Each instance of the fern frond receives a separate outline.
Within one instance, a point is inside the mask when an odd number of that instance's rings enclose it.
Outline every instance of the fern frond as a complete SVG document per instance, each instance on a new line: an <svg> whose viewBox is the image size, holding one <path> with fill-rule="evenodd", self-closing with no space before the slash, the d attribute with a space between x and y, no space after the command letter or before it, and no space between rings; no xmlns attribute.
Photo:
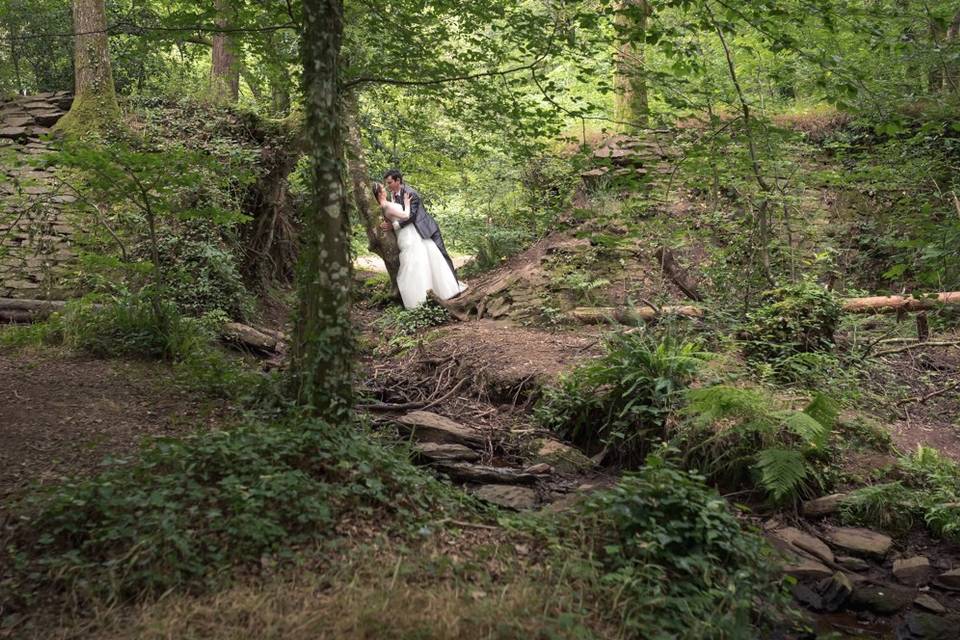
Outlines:
<svg viewBox="0 0 960 640"><path fill-rule="evenodd" d="M785 418L783 424L785 428L802 439L805 444L814 448L821 449L826 446L830 431L831 430L808 414L803 412L790 412Z"/></svg>
<svg viewBox="0 0 960 640"><path fill-rule="evenodd" d="M767 413L768 398L763 394L753 390L723 385L715 385L710 387L692 390L688 392L689 410L696 415L702 422L711 422L723 418L735 418L754 419Z"/></svg>
<svg viewBox="0 0 960 640"><path fill-rule="evenodd" d="M823 394L817 393L812 400L803 411L819 423L828 429L832 429L836 424L839 414L839 408L836 402L831 398Z"/></svg>
<svg viewBox="0 0 960 640"><path fill-rule="evenodd" d="M761 484L766 491L778 502L789 496L796 495L810 472L802 452L796 450L776 448L769 448L761 451L757 454L754 468L759 472Z"/></svg>

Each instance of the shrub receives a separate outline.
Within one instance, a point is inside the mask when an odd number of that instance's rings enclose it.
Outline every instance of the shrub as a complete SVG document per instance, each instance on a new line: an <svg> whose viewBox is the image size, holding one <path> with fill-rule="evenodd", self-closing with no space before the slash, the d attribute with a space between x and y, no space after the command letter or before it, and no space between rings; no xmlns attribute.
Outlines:
<svg viewBox="0 0 960 640"><path fill-rule="evenodd" d="M915 494L898 481L889 483L874 485L860 488L846 496L841 503L840 516L844 523L855 524L883 529L895 534L902 534L910 530L914 525L917 506Z"/></svg>
<svg viewBox="0 0 960 640"><path fill-rule="evenodd" d="M640 463L654 441L667 438L667 420L682 396L681 392L693 378L706 356L693 343L681 342L669 337L657 342L639 334L616 334L607 340L605 357L580 367L561 379L557 386L546 389L534 412L540 424L590 452L605 451L605 458L635 465Z"/></svg>
<svg viewBox="0 0 960 640"><path fill-rule="evenodd" d="M770 362L786 359L796 354L831 350L833 346L833 335L840 317L841 305L835 294L810 281L765 292L762 297L763 305L748 315L743 331L745 338L744 349L747 356L755 360Z"/></svg>
<svg viewBox="0 0 960 640"><path fill-rule="evenodd" d="M207 432L183 439L157 439L136 461L113 461L106 471L93 478L56 485L27 500L12 531L20 588L52 587L65 589L79 599L94 596L110 599L160 592L176 586L209 584L233 564L257 562L263 554L289 554L297 544L325 538L345 513L415 516L454 503L438 482L411 466L404 456L377 445L367 433L314 420L293 420L269 425L244 424L230 431Z"/></svg>
<svg viewBox="0 0 960 640"><path fill-rule="evenodd" d="M837 408L829 398L818 394L803 411L777 409L775 400L761 391L722 385L688 391L688 411L690 418L676 437L676 444L685 450L686 463L702 470L711 481L732 489L749 483L760 487L775 503L812 493L814 487L826 484L814 462L825 453L831 431L837 419Z"/></svg>
<svg viewBox="0 0 960 640"><path fill-rule="evenodd" d="M445 309L431 300L429 300L412 309L406 309L395 307L388 310L378 321L380 328L387 330L395 335L412 336L426 329L443 324L449 320L449 314Z"/></svg>
<svg viewBox="0 0 960 640"><path fill-rule="evenodd" d="M704 484L704 477L678 469L652 455L640 471L625 476L613 489L596 492L577 509L569 529L578 537L577 544L600 564L603 585L617 594L611 607L622 619L630 637L732 638L756 637L754 625L762 626L781 612L786 601L778 584L776 563L770 562L769 549L758 535L743 530L719 495Z"/></svg>

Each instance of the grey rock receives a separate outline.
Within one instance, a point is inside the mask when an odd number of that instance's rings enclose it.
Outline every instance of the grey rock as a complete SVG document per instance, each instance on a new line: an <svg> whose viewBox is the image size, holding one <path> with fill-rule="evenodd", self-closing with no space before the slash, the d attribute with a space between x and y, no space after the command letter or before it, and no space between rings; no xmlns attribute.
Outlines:
<svg viewBox="0 0 960 640"><path fill-rule="evenodd" d="M865 555L883 558L889 551L892 545L892 539L888 536L865 528L847 527L841 527L829 531L826 535L827 540L835 546L840 547L856 555Z"/></svg>
<svg viewBox="0 0 960 640"><path fill-rule="evenodd" d="M915 591L911 589L890 585L881 586L870 584L858 586L854 590L849 601L853 608L866 610L883 615L890 615L910 605L915 598Z"/></svg>
<svg viewBox="0 0 960 640"><path fill-rule="evenodd" d="M816 590L820 594L824 611L833 612L839 610L847 601L854 590L854 586L849 577L842 572L835 572L831 578L825 579L818 583Z"/></svg>
<svg viewBox="0 0 960 640"><path fill-rule="evenodd" d="M914 601L914 605L935 613L941 614L946 612L946 608L937 600L928 594L920 594Z"/></svg>
<svg viewBox="0 0 960 640"><path fill-rule="evenodd" d="M422 457L432 461L464 461L469 462L478 460L480 457L479 453L465 446L458 444L441 444L430 442L422 442L415 445L414 450Z"/></svg>
<svg viewBox="0 0 960 640"><path fill-rule="evenodd" d="M61 118L65 115L65 112L60 110L47 110L45 111L41 111L33 114L33 117L37 124L47 127L53 126Z"/></svg>
<svg viewBox="0 0 960 640"><path fill-rule="evenodd" d="M504 507L519 510L533 509L537 504L537 495L535 491L526 487L506 485L485 485L474 491L474 495L488 502Z"/></svg>
<svg viewBox="0 0 960 640"><path fill-rule="evenodd" d="M832 577L833 571L821 563L813 560L799 558L801 559L784 567L784 573L802 581L817 581Z"/></svg>
<svg viewBox="0 0 960 640"><path fill-rule="evenodd" d="M573 447L552 439L542 439L535 442L536 452L530 464L545 463L551 465L560 473L577 473L591 468L594 464L585 454Z"/></svg>
<svg viewBox="0 0 960 640"><path fill-rule="evenodd" d="M834 562L834 555L828 546L819 539L800 530L793 527L786 527L773 531L771 535L785 542L793 548L798 549L811 555L820 560L830 563Z"/></svg>
<svg viewBox="0 0 960 640"><path fill-rule="evenodd" d="M456 480L480 484L532 484L536 482L537 476L515 469L500 467L492 467L456 462L437 461L432 466L437 470Z"/></svg>
<svg viewBox="0 0 960 640"><path fill-rule="evenodd" d="M896 560L893 564L892 572L896 579L901 583L912 586L919 586L927 583L932 575L934 571L930 564L929 560L924 556L917 556L909 558Z"/></svg>
<svg viewBox="0 0 960 640"><path fill-rule="evenodd" d="M960 616L942 617L920 612L911 612L905 618L902 624L896 628L896 640L956 640L960 623Z"/></svg>
<svg viewBox="0 0 960 640"><path fill-rule="evenodd" d="M21 139L27 137L27 129L23 127L15 127L10 126L6 127L0 128L0 138Z"/></svg>
<svg viewBox="0 0 960 640"><path fill-rule="evenodd" d="M948 571L940 575L933 580L933 584L938 587L948 590L956 591L960 591L960 569L953 569L955 570Z"/></svg>
<svg viewBox="0 0 960 640"><path fill-rule="evenodd" d="M801 509L802 514L806 517L811 518L821 517L832 514L838 511L841 503L846 494L838 493L803 502Z"/></svg>
<svg viewBox="0 0 960 640"><path fill-rule="evenodd" d="M545 475L549 474L553 472L553 467L546 463L541 463L539 464L532 465L524 469L524 473L529 473L537 475Z"/></svg>
<svg viewBox="0 0 960 640"><path fill-rule="evenodd" d="M801 584L796 584L791 587L791 592L795 600L802 605L815 611L824 611L824 604L821 596L808 586Z"/></svg>
<svg viewBox="0 0 960 640"><path fill-rule="evenodd" d="M862 559L850 556L837 556L836 561L847 570L859 572L868 570L870 567L869 563Z"/></svg>
<svg viewBox="0 0 960 640"><path fill-rule="evenodd" d="M414 411L397 419L398 423L409 430L415 440L442 444L448 443L478 446L482 444L482 435L474 429L461 425L445 417L425 411Z"/></svg>

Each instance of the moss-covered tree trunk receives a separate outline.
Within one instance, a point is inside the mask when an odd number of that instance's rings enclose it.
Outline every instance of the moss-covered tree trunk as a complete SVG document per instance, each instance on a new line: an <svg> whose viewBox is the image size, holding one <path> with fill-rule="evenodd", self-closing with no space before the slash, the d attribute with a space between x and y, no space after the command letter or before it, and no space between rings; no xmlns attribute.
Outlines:
<svg viewBox="0 0 960 640"><path fill-rule="evenodd" d="M619 43L615 55L614 89L615 89L614 119L618 130L625 133L635 132L648 126L649 118L648 94L644 64L644 47L643 40L649 13L649 8L645 0L620 0L615 21Z"/></svg>
<svg viewBox="0 0 960 640"><path fill-rule="evenodd" d="M235 38L227 32L218 32L213 35L212 44L211 70L209 92L208 96L212 102L223 104L231 104L237 101L239 94L240 68ZM230 21L230 9L226 0L215 0L215 23L218 28L229 29Z"/></svg>
<svg viewBox="0 0 960 640"><path fill-rule="evenodd" d="M349 252L349 227L347 199L342 177L342 136L338 74L339 57L342 41L343 0L304 0L302 50L307 144L312 166L312 203L304 214L298 281L299 300L291 367L297 401L332 420L352 405L351 377L354 352L350 312L351 262Z"/></svg>
<svg viewBox="0 0 960 640"><path fill-rule="evenodd" d="M368 240L368 248L384 260L394 293L398 296L397 277L400 265L399 249L394 231L384 231L379 228L381 217L379 207L373 204L370 177L362 146L358 120L359 105L356 96L350 92L345 98L345 110L344 115L346 122L348 172L352 183L354 200L359 216L363 222Z"/></svg>
<svg viewBox="0 0 960 640"><path fill-rule="evenodd" d="M105 134L119 126L121 116L116 96L111 67L104 0L72 0L75 56L75 98L68 114L59 120L55 129L69 135Z"/></svg>

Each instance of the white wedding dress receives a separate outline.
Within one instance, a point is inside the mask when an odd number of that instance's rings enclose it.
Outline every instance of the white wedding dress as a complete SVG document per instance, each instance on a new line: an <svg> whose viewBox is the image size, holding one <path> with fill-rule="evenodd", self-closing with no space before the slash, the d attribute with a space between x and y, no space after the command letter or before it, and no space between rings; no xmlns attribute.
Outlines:
<svg viewBox="0 0 960 640"><path fill-rule="evenodd" d="M456 278L433 239L423 239L413 224L409 224L401 228L398 221L394 218L393 226L396 233L400 255L400 266L397 277L397 284L405 309L416 308L426 300L428 291L432 290L440 299L445 300L454 297L465 288ZM401 217L405 219L408 215L398 203L386 203L392 218Z"/></svg>

